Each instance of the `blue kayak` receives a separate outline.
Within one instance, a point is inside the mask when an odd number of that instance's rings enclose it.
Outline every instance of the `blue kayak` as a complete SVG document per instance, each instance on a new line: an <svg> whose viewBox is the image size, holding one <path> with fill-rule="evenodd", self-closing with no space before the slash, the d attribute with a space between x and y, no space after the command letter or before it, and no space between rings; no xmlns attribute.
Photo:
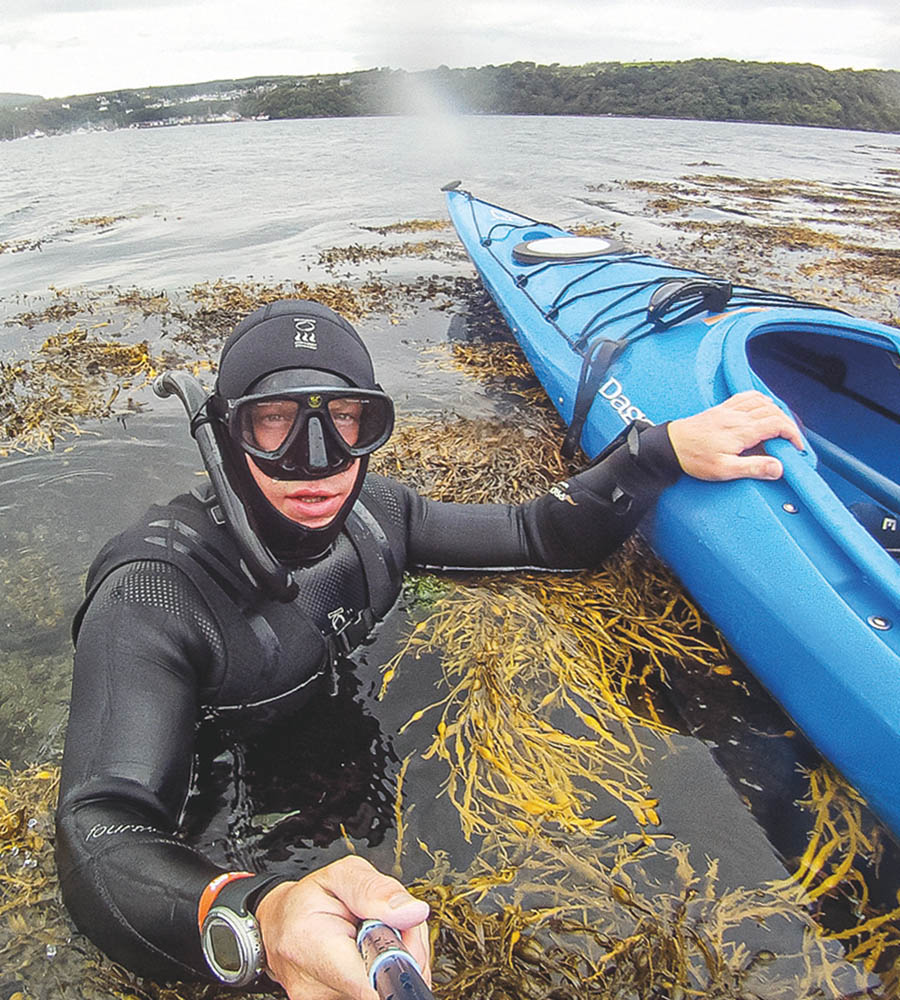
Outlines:
<svg viewBox="0 0 900 1000"><path fill-rule="evenodd" d="M782 480L706 483L684 476L663 495L640 529L655 551L678 576L739 655L822 754L853 784L896 837L900 837L900 564L900 331L850 315L677 267L604 239L577 236L486 202L450 184L446 198L457 233L555 407L569 427L567 445L594 457L635 418L658 423L698 412L746 389L761 389L799 420L807 447L802 453L781 439L764 446L785 465Z"/></svg>

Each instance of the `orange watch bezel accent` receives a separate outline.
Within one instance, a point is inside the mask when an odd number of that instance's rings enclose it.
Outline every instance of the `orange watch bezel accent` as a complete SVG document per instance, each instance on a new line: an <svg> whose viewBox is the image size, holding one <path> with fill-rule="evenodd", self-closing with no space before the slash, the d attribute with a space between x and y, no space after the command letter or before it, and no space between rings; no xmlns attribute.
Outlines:
<svg viewBox="0 0 900 1000"><path fill-rule="evenodd" d="M227 872L219 875L211 881L203 890L198 905L198 928L202 931L203 924L219 893L230 882L249 877L253 877L255 873L249 872Z"/></svg>

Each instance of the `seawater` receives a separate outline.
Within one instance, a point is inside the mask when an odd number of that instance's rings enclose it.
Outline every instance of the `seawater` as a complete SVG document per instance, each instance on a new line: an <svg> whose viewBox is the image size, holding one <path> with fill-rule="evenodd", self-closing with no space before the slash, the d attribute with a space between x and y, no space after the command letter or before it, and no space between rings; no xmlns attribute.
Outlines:
<svg viewBox="0 0 900 1000"><path fill-rule="evenodd" d="M52 297L55 289L137 288L178 293L195 283L221 278L272 282L309 279L321 250L371 240L365 229L407 219L445 217L441 185L457 178L478 195L562 225L587 220L625 228L634 241L658 246L678 243L678 233L641 214L641 196L625 184L630 178L672 183L689 172L816 181L853 189L881 190L884 172L898 166L899 136L759 125L603 118L438 117L262 122L80 134L0 143L0 243L37 242L40 248L0 254L0 322ZM19 763L56 758L61 750L70 673L69 622L80 600L84 571L103 542L147 507L197 483L201 468L179 407L142 394L135 412L84 427L84 436L67 438L51 453L0 457L0 525L6 585L22 591L4 598L0 637L5 673L0 694L0 757ZM734 787L772 795L756 816L779 825L779 804L802 792L795 758L772 760L760 787L755 774L724 775L706 722L700 740L683 734L653 764L651 778L663 801L666 830L691 844L694 859L718 858L723 885L749 884L785 874L780 857ZM384 385L410 413L472 416L496 413L496 402L466 380L422 371L422 351L451 337L451 318L423 313L392 324L380 317L362 323ZM0 362L28 356L47 332L15 324L0 326ZM389 627L365 654L360 683L373 685L379 663L390 656L397 639ZM445 800L419 805L418 829L438 831L451 822ZM431 271L432 263L412 260L390 264L390 276L408 278ZM100 232L73 224L77 219L122 216L114 226ZM726 197L706 209L711 219L739 217ZM763 727L789 726L775 706L765 702ZM471 274L468 263L446 265L450 273ZM324 853L318 861L343 852L340 840ZM423 667L423 684L438 675ZM883 892L890 899L893 874Z"/></svg>
<svg viewBox="0 0 900 1000"><path fill-rule="evenodd" d="M116 214L127 220L99 240L80 232L50 242L38 253L0 255L0 304L13 296L44 291L49 286L126 284L169 289L214 276L294 278L306 254L359 234L357 226L444 215L439 186L457 178L480 196L562 224L584 218L589 186L640 178L668 182L692 171L878 186L878 167L896 167L897 136L781 126L611 118L447 117L340 119L260 122L79 134L0 143L0 242L40 238L64 228L71 219ZM659 230L635 218L638 200L619 190L593 212L602 219L627 218L641 233Z"/></svg>

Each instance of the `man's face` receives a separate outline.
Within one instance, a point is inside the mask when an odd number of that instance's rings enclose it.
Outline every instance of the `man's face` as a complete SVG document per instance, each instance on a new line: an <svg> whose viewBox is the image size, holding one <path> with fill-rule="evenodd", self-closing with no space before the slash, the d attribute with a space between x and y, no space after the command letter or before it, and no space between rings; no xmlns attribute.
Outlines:
<svg viewBox="0 0 900 1000"><path fill-rule="evenodd" d="M330 524L351 494L356 484L359 464L359 459L354 460L348 468L332 476L314 480L286 480L274 479L264 474L249 456L245 456L252 477L270 504L285 517L304 527L314 529L323 528Z"/></svg>

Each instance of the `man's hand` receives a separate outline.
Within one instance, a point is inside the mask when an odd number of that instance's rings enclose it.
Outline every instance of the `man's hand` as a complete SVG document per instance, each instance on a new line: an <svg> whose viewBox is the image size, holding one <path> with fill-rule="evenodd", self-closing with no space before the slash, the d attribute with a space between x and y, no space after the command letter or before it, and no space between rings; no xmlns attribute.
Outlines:
<svg viewBox="0 0 900 1000"><path fill-rule="evenodd" d="M377 1000L377 994L368 983L363 963L355 944L358 926L363 918L378 919L400 931L404 944L419 964L426 982L430 984L430 952L426 923L428 904L412 897L398 881L382 874L362 858L349 856L313 872L298 881L279 884L263 898L256 911L263 939L270 975L283 986L291 1000Z"/></svg>
<svg viewBox="0 0 900 1000"><path fill-rule="evenodd" d="M780 460L765 454L744 454L769 439L779 437L787 439L799 450L805 448L797 425L768 397L761 392L750 390L736 395L722 403L693 416L672 421L668 427L669 437L680 465L687 474L699 479L717 481L742 478L779 479L783 470Z"/></svg>

